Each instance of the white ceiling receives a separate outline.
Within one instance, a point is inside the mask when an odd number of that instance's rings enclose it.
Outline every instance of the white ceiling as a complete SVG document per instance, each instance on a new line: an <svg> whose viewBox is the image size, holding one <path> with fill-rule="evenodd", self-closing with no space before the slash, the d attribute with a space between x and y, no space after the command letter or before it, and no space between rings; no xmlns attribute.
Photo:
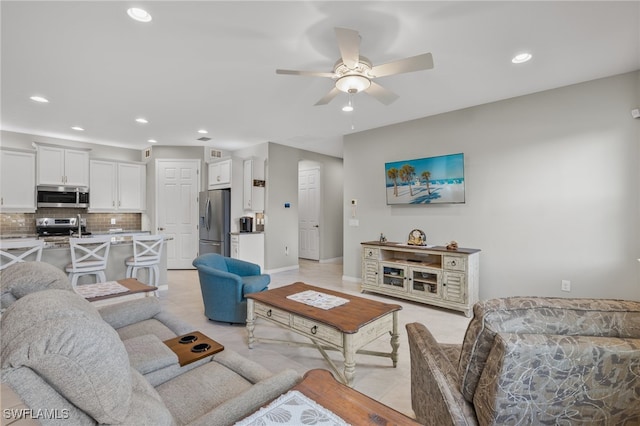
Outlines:
<svg viewBox="0 0 640 426"><path fill-rule="evenodd" d="M585 2L339 1L259 1L61 2L1 1L2 130L139 149L149 146L148 139L157 139L159 145L201 145L197 129L206 128L212 140L203 144L229 151L268 141L342 157L342 136L354 132L640 69L640 2ZM326 106L313 106L333 86L330 79L275 74L276 68L330 72L339 55L334 32L336 26L358 30L362 36L361 53L376 65L429 51L433 54L435 67L431 70L380 78L377 82L401 97L388 107L364 93L356 95L354 113L341 112L348 96L343 93ZM149 10L154 19L146 25L129 19L125 10L133 5ZM509 60L524 49L534 55L529 63L514 66ZM49 104L37 104L28 98L36 94L49 98ZM136 124L135 117L146 117L150 124ZM84 133L69 129L75 125L85 128Z"/></svg>

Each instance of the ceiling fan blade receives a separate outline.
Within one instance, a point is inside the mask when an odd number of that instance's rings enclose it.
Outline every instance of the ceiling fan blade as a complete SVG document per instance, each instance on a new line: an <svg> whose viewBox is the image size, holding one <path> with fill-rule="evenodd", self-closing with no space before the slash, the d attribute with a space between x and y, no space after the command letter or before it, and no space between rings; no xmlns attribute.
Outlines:
<svg viewBox="0 0 640 426"><path fill-rule="evenodd" d="M331 78L335 77L334 73L322 72L307 71L289 70L277 69L275 74L292 75L306 76L319 77L324 77Z"/></svg>
<svg viewBox="0 0 640 426"><path fill-rule="evenodd" d="M354 30L336 27L335 31L342 60L345 65L350 69L354 69L359 62L360 56L359 48L360 46L360 36L358 32Z"/></svg>
<svg viewBox="0 0 640 426"><path fill-rule="evenodd" d="M376 77L380 77L429 69L433 68L433 59L431 53L427 53L415 56L372 67L371 74Z"/></svg>
<svg viewBox="0 0 640 426"><path fill-rule="evenodd" d="M369 88L364 91L372 96L382 103L388 105L392 103L400 97L393 92L389 90L374 82L372 82Z"/></svg>
<svg viewBox="0 0 640 426"><path fill-rule="evenodd" d="M340 93L341 93L335 86L333 89L329 91L326 95L317 102L316 101L315 106L328 104L330 102Z"/></svg>

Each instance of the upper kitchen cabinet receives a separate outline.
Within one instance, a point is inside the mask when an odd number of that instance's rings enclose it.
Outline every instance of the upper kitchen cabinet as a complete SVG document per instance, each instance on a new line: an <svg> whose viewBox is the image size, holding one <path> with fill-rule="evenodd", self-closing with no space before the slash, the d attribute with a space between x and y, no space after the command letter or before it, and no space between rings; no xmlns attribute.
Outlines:
<svg viewBox="0 0 640 426"><path fill-rule="evenodd" d="M35 170L36 158L35 152L31 151L26 151L2 149L0 152L0 190L1 194L0 205L0 211L10 213L32 213L36 211L35 192L35 178L36 174Z"/></svg>
<svg viewBox="0 0 640 426"><path fill-rule="evenodd" d="M208 190L231 188L232 164L232 160L229 158L213 162L208 165Z"/></svg>
<svg viewBox="0 0 640 426"><path fill-rule="evenodd" d="M264 161L256 158L244 160L243 175L243 206L244 210L257 211L264 211L264 193L265 189L264 170Z"/></svg>
<svg viewBox="0 0 640 426"><path fill-rule="evenodd" d="M146 166L141 163L127 163L99 160L91 160L90 165L90 212L141 212L145 210L146 187Z"/></svg>
<svg viewBox="0 0 640 426"><path fill-rule="evenodd" d="M89 150L77 149L69 149L50 145L36 144L37 150L37 184L39 185L89 186Z"/></svg>

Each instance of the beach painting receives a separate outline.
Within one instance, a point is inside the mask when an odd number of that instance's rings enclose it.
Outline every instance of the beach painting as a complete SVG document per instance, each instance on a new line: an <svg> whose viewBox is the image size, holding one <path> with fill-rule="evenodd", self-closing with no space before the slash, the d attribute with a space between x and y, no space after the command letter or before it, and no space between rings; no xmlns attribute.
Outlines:
<svg viewBox="0 0 640 426"><path fill-rule="evenodd" d="M388 205L409 204L465 203L464 157L462 153L441 156L385 163L386 199Z"/></svg>

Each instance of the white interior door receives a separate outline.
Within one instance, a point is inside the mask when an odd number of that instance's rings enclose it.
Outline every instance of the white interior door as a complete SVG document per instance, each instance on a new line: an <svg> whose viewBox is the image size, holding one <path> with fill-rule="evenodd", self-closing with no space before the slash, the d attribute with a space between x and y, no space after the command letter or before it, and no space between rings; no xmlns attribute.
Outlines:
<svg viewBox="0 0 640 426"><path fill-rule="evenodd" d="M197 255L198 247L198 231L197 227L198 219L199 170L200 160L156 160L157 180L156 207L157 229L158 233L173 238L167 242L167 263L168 269L193 269L192 262Z"/></svg>
<svg viewBox="0 0 640 426"><path fill-rule="evenodd" d="M298 200L299 206L299 257L314 260L319 260L319 223L320 201L320 168L299 169L299 196Z"/></svg>

